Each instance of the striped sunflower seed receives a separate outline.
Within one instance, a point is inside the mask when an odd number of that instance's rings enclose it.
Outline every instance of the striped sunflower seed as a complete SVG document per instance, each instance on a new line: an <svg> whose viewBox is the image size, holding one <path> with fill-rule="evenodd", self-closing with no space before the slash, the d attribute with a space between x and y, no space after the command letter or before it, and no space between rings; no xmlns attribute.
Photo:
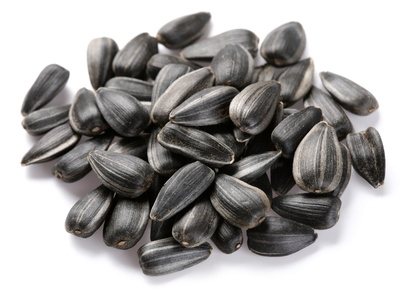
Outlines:
<svg viewBox="0 0 400 300"><path fill-rule="evenodd" d="M111 152L127 154L135 156L147 161L147 147L150 135L144 134L134 137L128 137L122 138L110 145L107 150Z"/></svg>
<svg viewBox="0 0 400 300"><path fill-rule="evenodd" d="M242 229L231 224L220 217L220 221L211 239L219 250L225 254L229 254L233 253L239 249L240 249L243 243L243 236Z"/></svg>
<svg viewBox="0 0 400 300"><path fill-rule="evenodd" d="M231 124L219 124L214 126L210 126L207 130L207 132L208 132L230 148L233 152L235 158L239 158L243 153L245 149L246 144L241 142L238 142L235 137L233 131Z"/></svg>
<svg viewBox="0 0 400 300"><path fill-rule="evenodd" d="M154 80L157 78L158 74L161 70L161 69L170 64L181 64L185 65L193 70L195 70L200 68L202 67L190 61L178 56L172 54L158 53L157 53L150 58L148 62L147 61L146 71L149 77Z"/></svg>
<svg viewBox="0 0 400 300"><path fill-rule="evenodd" d="M342 177L336 189L329 193L332 195L340 198L341 196L344 192L350 180L352 172L352 164L350 152L348 148L345 144L341 143L340 142L340 146L342 154L342 165L343 169L342 173Z"/></svg>
<svg viewBox="0 0 400 300"><path fill-rule="evenodd" d="M115 89L129 94L133 96L140 101L151 101L152 92L153 88L153 84L147 81L135 78L121 76L117 76L110 79L106 82L104 86L108 88Z"/></svg>

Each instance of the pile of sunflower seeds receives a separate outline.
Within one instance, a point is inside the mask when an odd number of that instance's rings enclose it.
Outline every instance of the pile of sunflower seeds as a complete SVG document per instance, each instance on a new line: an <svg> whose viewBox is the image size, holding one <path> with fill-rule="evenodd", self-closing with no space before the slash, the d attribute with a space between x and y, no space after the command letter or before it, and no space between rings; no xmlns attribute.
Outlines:
<svg viewBox="0 0 400 300"><path fill-rule="evenodd" d="M221 252L229 254L239 250L247 233L248 248L254 253L265 256L283 256L292 254L314 243L317 238L316 230L329 229L338 222L342 195L349 183L352 168L371 185L376 188L383 184L385 173L385 156L382 141L377 130L372 127L360 132L353 132L353 126L345 110L355 115L369 115L380 106L374 96L361 86L342 76L329 72L319 73L325 91L313 85L314 65L312 58L301 59L306 45L306 36L302 25L296 21L284 24L268 33L259 47L259 38L251 30L237 29L200 39L211 20L210 13L200 12L175 19L162 26L155 37L145 33L139 34L120 49L113 39L105 37L93 39L87 47L88 73L93 90L83 88L77 91L71 105L55 106L46 105L67 85L69 71L55 63L45 67L29 90L22 106L23 126L30 135L43 135L21 160L23 166L59 159L52 168L53 175L64 182L75 182L93 171L99 179L99 186L80 198L72 207L66 218L65 230L78 237L88 238L103 225L103 238L106 245L118 249L128 249L140 242L147 226L151 222L151 241L138 249L139 262L144 274L153 276L173 273L207 260L212 250L210 239ZM179 49L181 55L158 53L159 43L170 49ZM254 66L257 53L265 60L265 64ZM304 192L288 193L296 186Z"/></svg>

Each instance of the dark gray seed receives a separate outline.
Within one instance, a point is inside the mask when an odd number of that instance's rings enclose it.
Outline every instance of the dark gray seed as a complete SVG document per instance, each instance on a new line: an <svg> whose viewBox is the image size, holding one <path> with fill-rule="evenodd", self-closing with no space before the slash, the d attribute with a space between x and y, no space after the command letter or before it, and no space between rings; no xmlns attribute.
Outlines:
<svg viewBox="0 0 400 300"><path fill-rule="evenodd" d="M62 155L74 147L80 140L81 136L73 131L69 123L65 123L54 128L42 136L40 140L36 142L33 146L23 157L21 161L21 166L27 166L33 164L41 163L50 161Z"/></svg>
<svg viewBox="0 0 400 300"><path fill-rule="evenodd" d="M231 224L225 220L221 218L220 222L213 235L211 239L219 250L225 254L229 254L233 253L238 250L242 246L243 240L243 236L242 229Z"/></svg>
<svg viewBox="0 0 400 300"><path fill-rule="evenodd" d="M147 63L148 61L154 54L158 53L158 44L156 39L147 33L141 33L132 39L121 49L117 53L113 61L113 70L117 77L118 76L137 77L145 72Z"/></svg>
<svg viewBox="0 0 400 300"><path fill-rule="evenodd" d="M325 120L329 124L334 127L338 136L339 140L341 140L345 138L347 134L353 132L353 126L349 118L340 105L328 94L324 92L320 89L314 86L313 86L309 94L304 99L304 107L315 106L321 108L323 120Z"/></svg>
<svg viewBox="0 0 400 300"><path fill-rule="evenodd" d="M256 80L255 82L265 81L276 80L277 78L278 68L270 64L267 64L261 67Z"/></svg>
<svg viewBox="0 0 400 300"><path fill-rule="evenodd" d="M342 166L343 170L342 173L342 177L336 189L329 193L332 195L340 198L344 192L350 180L352 172L352 165L350 152L347 146L341 143L340 142L340 146L342 154Z"/></svg>
<svg viewBox="0 0 400 300"><path fill-rule="evenodd" d="M96 102L104 118L112 129L121 136L128 137L139 136L150 124L150 117L147 109L134 97L126 93L108 88L99 88L96 92Z"/></svg>
<svg viewBox="0 0 400 300"><path fill-rule="evenodd" d="M85 88L81 88L75 95L72 105L70 109L69 116L70 124L74 131L80 134L88 136L94 136L100 134L109 128L109 126L103 117L96 103L96 98L95 93Z"/></svg>
<svg viewBox="0 0 400 300"><path fill-rule="evenodd" d="M298 145L306 134L313 128L313 126L322 120L322 109L312 106L301 109L297 112L290 115L281 121L274 129L271 134L271 139L277 149L282 150L282 155L287 158L292 158Z"/></svg>
<svg viewBox="0 0 400 300"><path fill-rule="evenodd" d="M233 132L235 138L237 142L244 143L245 143L251 140L254 136L255 135L241 131L238 127L234 127Z"/></svg>
<svg viewBox="0 0 400 300"><path fill-rule="evenodd" d="M304 51L306 44L306 37L305 32L302 26L299 22L289 22L276 28L267 35L261 45L260 50L260 54L267 62L277 66L286 66L298 62Z"/></svg>
<svg viewBox="0 0 400 300"><path fill-rule="evenodd" d="M169 115L172 110L188 98L199 91L212 86L214 82L215 76L209 67L204 67L184 75L175 80L164 92L153 105L151 113L151 118L152 122L161 126L165 125L169 120Z"/></svg>
<svg viewBox="0 0 400 300"><path fill-rule="evenodd" d="M172 236L168 238L152 241L139 248L138 252L140 267L145 275L154 276L158 276L178 272L198 264L206 259L210 256L212 249L211 245L207 242L199 246L192 248L185 247L178 243Z"/></svg>
<svg viewBox="0 0 400 300"><path fill-rule="evenodd" d="M234 29L222 33L212 37L200 40L182 49L181 56L187 59L192 60L210 60L224 47L229 44L240 44L246 48L254 58L258 51L259 38L252 31L244 29Z"/></svg>
<svg viewBox="0 0 400 300"><path fill-rule="evenodd" d="M292 220L312 227L315 229L328 229L334 226L339 219L341 204L341 200L337 197L332 195L326 194L319 195L311 193L303 193L301 194L281 195L273 198L271 203L272 205L272 209L278 214L284 218Z"/></svg>
<svg viewBox="0 0 400 300"><path fill-rule="evenodd" d="M329 72L321 72L320 75L321 80L324 86L333 97L342 107L348 111L357 115L365 116L370 114L379 108L379 104L375 97L368 91L364 88L352 81L342 76Z"/></svg>
<svg viewBox="0 0 400 300"><path fill-rule="evenodd" d="M158 32L156 37L159 43L170 49L177 49L182 48L190 44L199 38L203 33L206 27L209 23L211 18L211 14L207 12L199 12L192 14L183 16L176 19L172 20L161 27Z"/></svg>
<svg viewBox="0 0 400 300"><path fill-rule="evenodd" d="M143 194L134 200L117 195L114 200L115 204L105 220L103 230L103 240L106 245L114 248L124 250L129 249L136 245L142 237L145 231L149 219L148 216L150 210L149 206L149 202L145 194Z"/></svg>
<svg viewBox="0 0 400 300"><path fill-rule="evenodd" d="M251 184L251 185L260 189L267 195L269 199L272 199L273 195L273 192L270 180L267 173L265 173L263 174L252 181L248 183Z"/></svg>
<svg viewBox="0 0 400 300"><path fill-rule="evenodd" d="M214 171L199 161L195 161L182 167L173 174L167 181L161 189L150 212L150 217L152 220L161 221L166 220L185 208L196 200L213 182L215 175Z"/></svg>
<svg viewBox="0 0 400 300"><path fill-rule="evenodd" d="M55 106L43 108L35 111L26 116L23 120L22 123L23 128L31 135L41 135L58 126L68 121L69 119L69 112L71 105L65 105L63 106Z"/></svg>
<svg viewBox="0 0 400 300"><path fill-rule="evenodd" d="M351 155L352 164L357 173L375 188L383 185L385 177L385 153L383 144L379 133L374 127L370 127L363 131L349 134L346 139L347 145Z"/></svg>
<svg viewBox="0 0 400 300"><path fill-rule="evenodd" d="M155 172L154 175L153 181L151 185L147 191L146 192L148 199L149 199L150 207L152 207L161 189L168 179L170 177L163 176Z"/></svg>
<svg viewBox="0 0 400 300"><path fill-rule="evenodd" d="M96 150L89 153L88 158L90 164L97 176L105 186L114 191L118 194L125 197L134 198L138 197L148 189L152 183L154 172L149 164L140 158L130 155L110 152L108 151Z"/></svg>
<svg viewBox="0 0 400 300"><path fill-rule="evenodd" d="M311 88L313 83L314 69L314 63L312 58L309 58L302 60L293 65L289 66L277 79L281 84L281 90L280 99L285 105L287 107L292 105L302 98L308 93Z"/></svg>
<svg viewBox="0 0 400 300"><path fill-rule="evenodd" d="M243 181L249 183L255 180L259 177L266 173L276 159L280 157L282 153L281 151L269 151L264 153L247 156L233 163L233 164L222 167L220 171L225 174L230 175Z"/></svg>
<svg viewBox="0 0 400 300"><path fill-rule="evenodd" d="M183 126L171 123L167 123L158 134L157 139L160 144L171 151L202 162L213 167L221 167L221 166L233 163L235 158L233 150L230 148L223 142L212 135L204 131L191 127Z"/></svg>
<svg viewBox="0 0 400 300"><path fill-rule="evenodd" d="M272 164L270 174L271 172L271 185L273 189L278 195L282 195L286 194L294 187L296 183L293 177L292 171L293 167L293 159L281 156Z"/></svg>
<svg viewBox="0 0 400 300"><path fill-rule="evenodd" d="M246 48L239 44L229 44L216 53L211 62L210 66L215 74L215 85L226 85L235 87L240 90L250 84L254 70L254 59Z"/></svg>
<svg viewBox="0 0 400 300"><path fill-rule="evenodd" d="M109 79L114 76L112 65L114 58L116 54L119 50L117 43L113 39L106 37L102 37L93 39L89 44L87 50L87 60L88 70L90 81L92 86L95 90L99 88L104 86Z"/></svg>
<svg viewBox="0 0 400 300"><path fill-rule="evenodd" d="M318 236L312 227L287 219L286 219L280 217L268 216L260 226L247 230L248 243L248 247L253 253L264 256L286 256L295 253L314 243Z"/></svg>
<svg viewBox="0 0 400 300"><path fill-rule="evenodd" d="M50 64L43 69L40 73L35 81L31 87L28 91L24 99L21 110L21 114L25 116L34 111L41 108L52 100L56 95L60 93L65 86L69 78L69 71L62 67L58 65L54 64Z"/></svg>
<svg viewBox="0 0 400 300"><path fill-rule="evenodd" d="M155 80L161 70L161 69L170 64L181 64L185 65L193 70L195 70L200 68L202 67L192 62L178 56L171 54L159 53L152 56L147 63L146 70L146 71L150 78L154 79Z"/></svg>
<svg viewBox="0 0 400 300"><path fill-rule="evenodd" d="M342 165L343 164L341 148L334 128L329 125L324 121L321 121L312 128L302 140L295 152L293 162L293 176L298 186L302 189L308 192L319 193L327 193L336 189L342 177L343 168Z"/></svg>
<svg viewBox="0 0 400 300"><path fill-rule="evenodd" d="M212 205L208 196L202 196L195 201L194 205L181 216L175 220L172 229L172 235L182 246L191 248L202 244L212 236L217 228L220 217Z"/></svg>
<svg viewBox="0 0 400 300"><path fill-rule="evenodd" d="M169 219L162 221L156 221L152 220L151 223L150 236L150 240L153 241L169 237L172 237L172 227L175 221L175 218L169 218Z"/></svg>
<svg viewBox="0 0 400 300"><path fill-rule="evenodd" d="M236 88L225 86L213 86L215 87L206 88L196 93L184 101L178 106L172 110L169 116L170 121L174 123L189 126L206 126L219 124L230 120L229 113L229 105L231 101L239 92Z"/></svg>
<svg viewBox="0 0 400 300"><path fill-rule="evenodd" d="M151 101L152 92L153 88L153 84L147 81L135 78L119 76L118 77L114 77L110 79L105 83L105 87L122 91L129 94L133 96L140 101Z"/></svg>
<svg viewBox="0 0 400 300"><path fill-rule="evenodd" d="M66 231L78 237L86 238L89 237L95 233L103 223L111 208L114 192L102 185L80 198L73 206L66 217L65 226Z"/></svg>
<svg viewBox="0 0 400 300"><path fill-rule="evenodd" d="M283 113L283 119L284 119L289 116L299 111L301 109L293 108L284 108Z"/></svg>
<svg viewBox="0 0 400 300"><path fill-rule="evenodd" d="M229 109L229 114L232 121L240 130L246 133L254 135L258 134L265 130L273 118L278 101L281 88L279 83L275 81L268 81L266 82L260 82L249 85L245 88L235 97L231 101Z"/></svg>
<svg viewBox="0 0 400 300"><path fill-rule="evenodd" d="M238 142L235 137L233 131L232 127L227 124L219 124L217 125L212 127L211 131L208 132L211 134L223 143L227 145L230 149L231 148L234 153L234 158L238 158L241 156L245 149L246 144L242 142Z"/></svg>
<svg viewBox="0 0 400 300"><path fill-rule="evenodd" d="M128 137L122 138L110 145L110 146L107 150L111 152L127 154L135 156L147 161L147 147L149 139L149 134L144 134L134 137Z"/></svg>
<svg viewBox="0 0 400 300"><path fill-rule="evenodd" d="M211 202L218 213L226 220L233 225L242 228L252 228L259 225L265 218L270 209L270 200L266 194L262 190L231 176L220 173L215 176L215 183L211 190Z"/></svg>
<svg viewBox="0 0 400 300"><path fill-rule="evenodd" d="M111 143L114 137L112 134L106 134L94 137L81 143L76 146L71 150L62 156L60 160L53 166L52 170L52 174L59 179L63 181L68 183L75 182L79 180L85 176L91 171L91 167L87 159L87 156L90 151L97 150L106 150Z"/></svg>
<svg viewBox="0 0 400 300"><path fill-rule="evenodd" d="M148 162L155 172L164 176L170 176L174 173L181 167L183 167L187 162L187 158L175 153L164 147L157 141L157 136L161 129L157 127L152 130L149 140L148 144L147 151Z"/></svg>

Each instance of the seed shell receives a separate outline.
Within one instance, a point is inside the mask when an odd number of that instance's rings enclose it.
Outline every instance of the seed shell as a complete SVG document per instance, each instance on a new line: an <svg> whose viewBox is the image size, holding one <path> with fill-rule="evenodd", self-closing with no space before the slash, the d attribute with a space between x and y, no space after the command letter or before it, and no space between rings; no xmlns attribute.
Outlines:
<svg viewBox="0 0 400 300"><path fill-rule="evenodd" d="M211 239L219 250L225 254L229 254L233 253L239 249L240 249L243 243L243 236L242 229L231 224L225 220L221 218L218 226Z"/></svg>
<svg viewBox="0 0 400 300"><path fill-rule="evenodd" d="M340 198L341 196L344 192L350 180L352 172L352 164L350 152L348 148L345 144L341 143L340 142L340 146L342 154L342 159L343 163L342 165L343 169L342 173L342 177L336 189L329 193L332 195Z"/></svg>
<svg viewBox="0 0 400 300"><path fill-rule="evenodd" d="M161 70L161 69L170 64L180 64L185 65L193 70L195 70L201 68L201 66L194 63L181 57L172 54L158 53L151 57L147 63L146 70L147 73L150 78L154 80L157 78L158 74Z"/></svg>
<svg viewBox="0 0 400 300"><path fill-rule="evenodd" d="M295 185L296 183L294 179L292 171L293 169L293 159L281 156L272 164L270 174L271 172L271 185L273 190L279 195L287 194Z"/></svg>
<svg viewBox="0 0 400 300"><path fill-rule="evenodd" d="M133 96L140 101L151 101L152 92L153 88L153 84L147 81L135 78L121 76L117 76L110 79L105 83L105 87L125 92Z"/></svg>
<svg viewBox="0 0 400 300"><path fill-rule="evenodd" d="M147 146L149 138L149 134L145 134L134 137L128 137L122 138L111 144L107 150L111 152L127 154L135 156L147 161Z"/></svg>

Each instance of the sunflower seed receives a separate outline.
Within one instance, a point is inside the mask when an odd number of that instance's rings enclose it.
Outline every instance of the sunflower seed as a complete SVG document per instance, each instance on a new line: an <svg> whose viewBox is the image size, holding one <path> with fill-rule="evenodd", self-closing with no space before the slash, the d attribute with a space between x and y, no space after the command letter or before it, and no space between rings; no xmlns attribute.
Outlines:
<svg viewBox="0 0 400 300"><path fill-rule="evenodd" d="M41 163L50 161L62 155L68 151L76 145L80 141L81 136L73 131L69 123L65 123L54 128L42 136L40 140L36 142L33 146L23 157L21 161L21 166L27 166L33 164Z"/></svg>
<svg viewBox="0 0 400 300"><path fill-rule="evenodd" d="M292 220L307 225L316 229L328 229L334 226L339 219L339 217L341 202L339 198L335 196L327 194L321 194L319 195L311 193L300 193L302 194L281 195L273 198L271 203L272 205L272 209L278 214L284 218Z"/></svg>
<svg viewBox="0 0 400 300"><path fill-rule="evenodd" d="M181 57L172 54L158 53L157 53L150 58L148 62L147 61L146 71L149 77L154 80L157 78L158 74L161 70L161 69L170 64L180 64L185 65L193 70L195 70L200 68L202 67L198 65Z"/></svg>
<svg viewBox="0 0 400 300"><path fill-rule="evenodd" d="M126 250L131 248L137 244L144 234L148 221L149 207L149 203L145 194L143 194L134 200L117 195L114 199L115 204L105 219L103 230L103 240L106 245L118 249Z"/></svg>
<svg viewBox="0 0 400 300"><path fill-rule="evenodd" d="M235 138L237 142L244 143L245 143L251 140L254 136L255 135L241 131L238 127L234 127L233 132Z"/></svg>
<svg viewBox="0 0 400 300"><path fill-rule="evenodd" d="M111 152L127 154L131 155L136 156L146 161L147 161L147 146L149 139L149 134L144 134L134 137L128 137L122 138L115 142L111 144L107 150Z"/></svg>
<svg viewBox="0 0 400 300"><path fill-rule="evenodd" d="M53 166L52 170L52 174L59 179L63 181L68 183L75 182L79 180L85 176L91 171L91 167L87 159L87 156L90 151L97 150L106 150L112 141L114 136L110 134L102 134L104 135L97 136L85 141L78 145L68 152L62 156L60 160Z"/></svg>
<svg viewBox="0 0 400 300"><path fill-rule="evenodd" d="M296 183L293 177L292 171L293 167L293 159L281 156L271 165L271 185L273 190L279 195L287 194L295 185Z"/></svg>
<svg viewBox="0 0 400 300"><path fill-rule="evenodd" d="M121 49L117 53L114 58L112 66L115 74L117 76L137 77L143 74L146 70L146 65L148 61L154 54L158 53L158 44L156 39L147 33L141 33L132 39Z"/></svg>
<svg viewBox="0 0 400 300"><path fill-rule="evenodd" d="M149 200L150 205L150 209L153 206L156 199L161 189L166 182L169 178L170 177L163 176L156 172L154 172L154 175L152 183L148 190L146 190L146 193Z"/></svg>
<svg viewBox="0 0 400 300"><path fill-rule="evenodd" d="M23 128L31 135L41 135L58 126L68 121L69 119L69 112L71 105L65 105L63 106L55 106L43 108L35 111L26 116L23 120L22 123Z"/></svg>
<svg viewBox="0 0 400 300"><path fill-rule="evenodd" d="M245 29L234 29L222 33L212 37L200 40L182 49L181 56L187 59L192 60L211 60L217 53L220 50L224 47L229 44L240 44L246 48L254 58L258 52L258 48L259 38L252 31Z"/></svg>
<svg viewBox="0 0 400 300"><path fill-rule="evenodd" d="M281 88L279 83L275 81L269 81L265 82L260 82L249 85L245 88L235 97L231 101L229 109L229 114L232 121L241 131L253 135L258 134L265 130L273 118L278 101Z"/></svg>
<svg viewBox="0 0 400 300"><path fill-rule="evenodd" d="M138 252L140 267L145 275L154 276L158 276L178 272L198 264L206 259L210 256L212 249L211 245L207 242L199 246L192 248L187 248L178 243L173 237L153 241L148 243L139 248Z"/></svg>
<svg viewBox="0 0 400 300"><path fill-rule="evenodd" d="M348 147L341 143L340 142L340 146L342 154L342 165L343 169L342 173L342 177L336 189L329 193L332 195L340 198L341 196L344 192L350 180L352 172L352 165L350 152L348 148Z"/></svg>
<svg viewBox="0 0 400 300"><path fill-rule="evenodd" d="M215 82L216 85L226 85L235 87L240 90L247 86L251 81L254 70L254 59L246 48L239 44L229 44L216 53L211 62L210 65L216 77Z"/></svg>
<svg viewBox="0 0 400 300"><path fill-rule="evenodd" d="M172 236L183 246L192 248L202 244L213 235L218 225L219 219L219 214L217 213L212 205L208 196L204 196L197 199L192 207L182 216L175 221L172 228Z"/></svg>
<svg viewBox="0 0 400 300"><path fill-rule="evenodd" d="M248 183L251 184L251 185L260 189L267 195L269 199L272 199L273 195L272 187L267 173L265 173L258 177L254 180Z"/></svg>
<svg viewBox="0 0 400 300"><path fill-rule="evenodd" d="M233 253L239 249L242 245L243 241L243 236L242 229L231 224L225 220L221 218L219 224L214 233L211 239L219 250L225 254L229 254Z"/></svg>
<svg viewBox="0 0 400 300"><path fill-rule="evenodd" d="M114 77L110 79L105 83L105 87L118 90L129 94L133 96L140 101L151 101L152 90L153 88L153 84L147 81L135 78L120 76Z"/></svg>
<svg viewBox="0 0 400 300"><path fill-rule="evenodd" d="M345 138L347 134L353 132L353 126L349 118L340 105L328 94L324 92L320 89L314 86L313 85L310 92L304 100L304 107L313 106L321 107L323 120L325 120L329 124L334 127L338 136L339 140L341 140Z"/></svg>
<svg viewBox="0 0 400 300"><path fill-rule="evenodd" d="M343 162L341 148L334 128L329 125L324 121L321 121L312 128L302 140L295 151L293 162L293 176L298 186L302 189L308 192L319 193L327 193L336 189L342 177L343 168L342 165Z"/></svg>
<svg viewBox="0 0 400 300"><path fill-rule="evenodd" d="M90 81L92 86L95 90L99 88L104 86L109 79L114 76L112 65L114 58L116 54L119 50L117 43L113 39L106 37L102 37L93 39L89 44L87 50L87 60L88 70Z"/></svg>
<svg viewBox="0 0 400 300"><path fill-rule="evenodd" d="M111 208L114 192L102 185L100 186L80 198L71 208L66 218L65 225L66 231L76 236L84 238L89 237L95 233L103 223Z"/></svg>
<svg viewBox="0 0 400 300"><path fill-rule="evenodd" d="M175 221L175 218L170 218L163 221L157 221L151 220L150 236L150 240L153 241L169 237L172 237L172 228Z"/></svg>
<svg viewBox="0 0 400 300"><path fill-rule="evenodd" d="M213 182L215 175L214 171L210 168L198 161L196 161L182 167L173 174L167 181L161 189L150 212L150 217L152 220L161 221L170 218L196 200Z"/></svg>
<svg viewBox="0 0 400 300"><path fill-rule="evenodd" d="M304 51L306 44L306 37L305 32L302 26L299 22L289 22L276 28L267 35L263 41L260 48L260 55L269 63L278 66L286 66L298 62Z"/></svg>
<svg viewBox="0 0 400 300"><path fill-rule="evenodd" d="M352 164L357 173L376 189L383 184L385 177L385 153L381 137L378 131L374 127L370 127L363 131L349 134L346 139L347 145L351 155Z"/></svg>
<svg viewBox="0 0 400 300"><path fill-rule="evenodd" d="M229 118L229 105L232 99L239 93L237 89L233 87L223 86L213 86L215 87L206 88L196 93L184 101L178 106L172 110L169 116L170 121L174 123L189 126L205 126L214 125L226 122Z"/></svg>
<svg viewBox="0 0 400 300"><path fill-rule="evenodd" d="M60 93L65 86L69 78L69 71L62 67L58 65L54 64L50 64L42 70L24 98L21 110L21 114L25 116L32 112L41 108L52 100L56 95Z"/></svg>
<svg viewBox="0 0 400 300"><path fill-rule="evenodd" d="M274 129L271 134L271 139L275 146L277 150L282 150L282 155L287 158L293 157L295 151L298 145L306 134L310 131L313 126L322 120L322 113L321 109L313 106L301 109L297 112L290 115L281 121Z"/></svg>
<svg viewBox="0 0 400 300"><path fill-rule="evenodd" d="M151 113L151 120L156 124L163 126L169 121L169 115L171 111L185 100L197 92L212 86L215 78L215 76L209 67L204 67L184 75L175 80L164 92L153 105Z"/></svg>
<svg viewBox="0 0 400 300"><path fill-rule="evenodd" d="M170 49L177 49L182 48L190 44L199 38L203 33L211 18L211 14L207 12L199 12L192 14L183 16L176 19L172 20L161 27L158 32L156 37L159 43Z"/></svg>
<svg viewBox="0 0 400 300"><path fill-rule="evenodd" d="M265 81L276 80L277 78L278 68L270 64L267 64L261 67L260 66L260 70L255 81L256 82Z"/></svg>
<svg viewBox="0 0 400 300"><path fill-rule="evenodd" d="M146 108L134 97L126 93L108 88L99 88L96 92L96 102L102 115L112 129L121 136L128 137L139 136L150 124L150 117Z"/></svg>
<svg viewBox="0 0 400 300"><path fill-rule="evenodd" d="M91 166L102 183L110 189L122 196L133 198L139 197L143 193L150 187L154 176L154 172L149 164L140 158L126 154L115 153L101 150L94 150L88 154L88 159Z"/></svg>
<svg viewBox="0 0 400 300"><path fill-rule="evenodd" d="M229 126L232 124L217 124L219 125L212 126L208 128L208 132L211 134L223 143L227 145L234 153L234 158L238 158L241 156L245 149L245 143L239 142L236 139L234 135L232 126Z"/></svg>
<svg viewBox="0 0 400 300"><path fill-rule="evenodd" d="M206 132L192 127L183 126L171 123L167 123L158 134L157 139L160 144L171 151L202 162L213 167L221 167L221 166L233 163L235 158L233 150L217 138Z"/></svg>
<svg viewBox="0 0 400 300"><path fill-rule="evenodd" d="M312 227L290 220L279 217L270 216L265 219L263 223L254 228L247 230L248 243L248 247L253 253L264 256L284 256L292 254L299 251L308 246L314 243L318 236Z"/></svg>
<svg viewBox="0 0 400 300"><path fill-rule="evenodd" d="M343 108L352 113L363 116L368 115L375 111L379 106L379 104L375 97L368 91L364 88L352 81L342 76L335 74L331 72L321 72L320 75L321 80L324 86L333 97Z"/></svg>
<svg viewBox="0 0 400 300"><path fill-rule="evenodd" d="M100 134L109 128L109 126L103 117L96 103L96 98L95 93L85 88L81 88L75 95L72 105L70 109L69 116L70 124L74 131L80 134L88 136L94 136Z"/></svg>
<svg viewBox="0 0 400 300"><path fill-rule="evenodd" d="M233 225L242 228L251 228L260 224L265 218L270 209L270 201L267 195L263 191L240 180L231 176L220 173L215 176L215 183L211 190L211 202L218 213L226 220Z"/></svg>

